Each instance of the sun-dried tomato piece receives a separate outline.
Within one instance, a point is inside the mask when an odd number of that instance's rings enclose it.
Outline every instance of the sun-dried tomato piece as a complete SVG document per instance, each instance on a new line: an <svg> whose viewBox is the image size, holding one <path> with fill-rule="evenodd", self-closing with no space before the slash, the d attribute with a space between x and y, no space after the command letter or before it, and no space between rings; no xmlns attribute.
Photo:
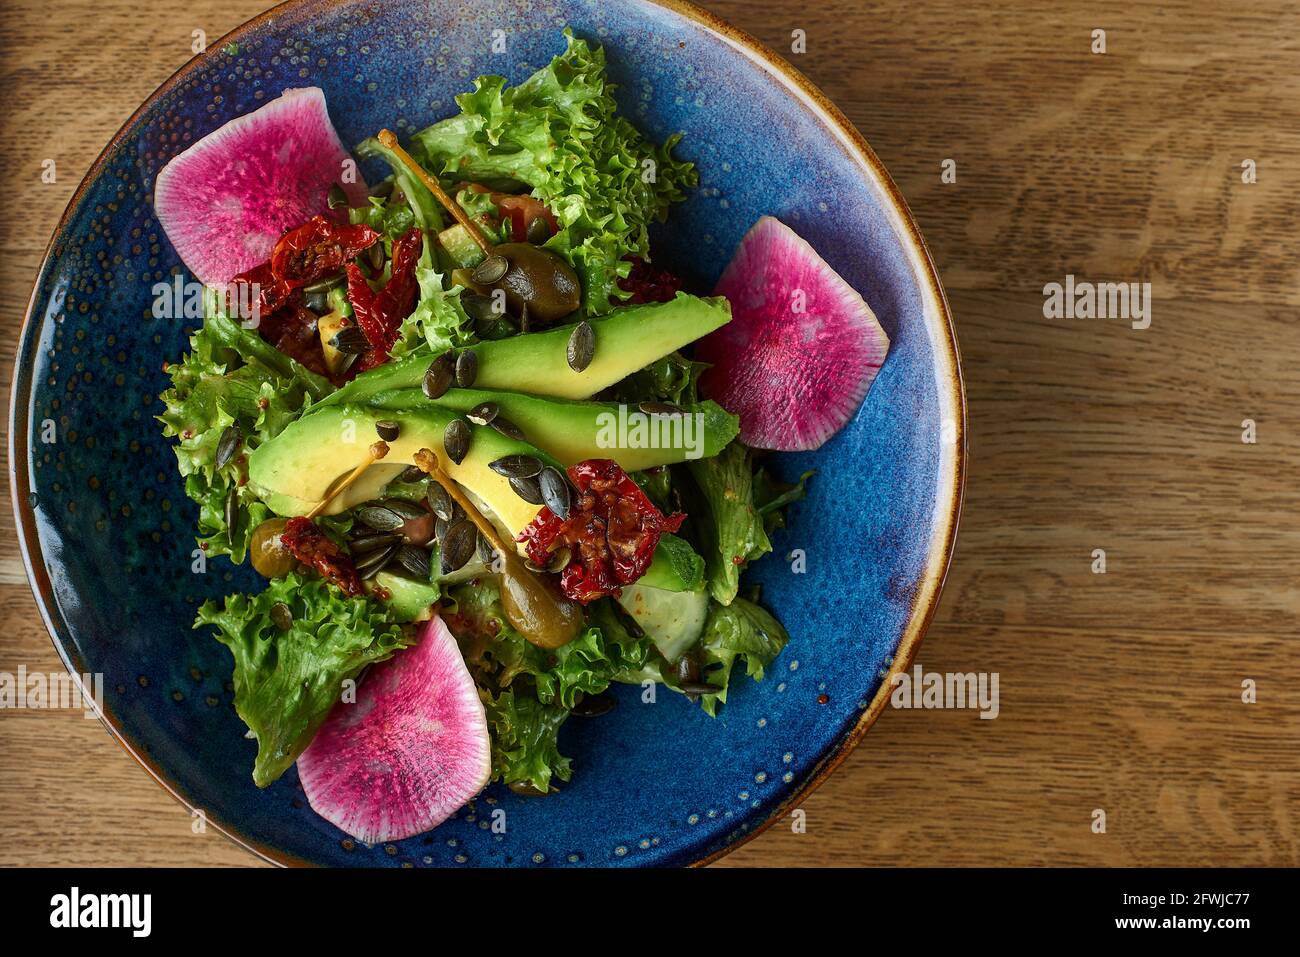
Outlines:
<svg viewBox="0 0 1300 957"><path fill-rule="evenodd" d="M568 475L579 493L572 501L568 518L562 520L545 506L515 540L526 543L527 556L535 565L547 566L557 548L568 547L572 559L561 572L561 588L568 597L585 604L607 595L616 595L643 575L651 562L662 532L676 532L685 518L683 512L664 516L625 471L612 460L591 459L568 468Z"/></svg>
<svg viewBox="0 0 1300 957"><path fill-rule="evenodd" d="M250 322L255 318L251 313L256 306L258 321L273 315L288 303L296 293L288 284L274 278L268 261L234 277L227 285L226 290L228 314L245 322ZM241 290L239 286L249 286L249 291Z"/></svg>
<svg viewBox="0 0 1300 957"><path fill-rule="evenodd" d="M352 375L358 374L385 362L397 340L401 323L413 311L418 293L418 283L415 271L422 249L423 237L419 227L413 227L393 242L390 278L382 290L375 294L357 266L351 263L347 268L349 299L358 325L366 335L371 347L354 365Z"/></svg>
<svg viewBox="0 0 1300 957"><path fill-rule="evenodd" d="M492 199L504 219L509 219L511 226L511 239L518 243L527 241L528 229L534 219L544 219L548 227L548 235L553 235L559 231L559 221L544 203L529 195L516 195L493 193Z"/></svg>
<svg viewBox="0 0 1300 957"><path fill-rule="evenodd" d="M319 338L317 315L299 301L295 301L288 307L282 308L265 320L259 328L262 338L274 345L277 350L295 360L311 371L328 378L330 374L325 361Z"/></svg>
<svg viewBox="0 0 1300 957"><path fill-rule="evenodd" d="M618 281L619 289L632 294L624 303L635 304L650 302L665 302L673 299L681 287L681 280L672 273L652 266L638 257L627 257L632 264L632 269L628 276Z"/></svg>
<svg viewBox="0 0 1300 957"><path fill-rule="evenodd" d="M363 588L352 559L313 522L305 517L296 517L288 520L285 530L281 537L281 543L299 562L312 568L326 580L334 584L350 597L362 595Z"/></svg>
<svg viewBox="0 0 1300 957"><path fill-rule="evenodd" d="M272 275L292 288L298 288L337 272L360 253L381 239L380 233L365 224L347 225L335 224L319 214L303 225L284 234L274 247L270 261Z"/></svg>

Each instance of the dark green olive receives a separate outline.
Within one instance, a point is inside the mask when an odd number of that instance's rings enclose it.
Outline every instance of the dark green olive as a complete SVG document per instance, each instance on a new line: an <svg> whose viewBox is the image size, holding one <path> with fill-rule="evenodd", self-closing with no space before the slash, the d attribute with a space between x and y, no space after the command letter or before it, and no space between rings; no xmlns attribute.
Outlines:
<svg viewBox="0 0 1300 957"><path fill-rule="evenodd" d="M282 517L261 522L254 531L250 539L249 552L254 569L260 574L269 579L283 577L293 571L297 564L295 558L280 542L287 523Z"/></svg>
<svg viewBox="0 0 1300 957"><path fill-rule="evenodd" d="M581 300L581 286L576 273L562 258L549 250L526 243L507 243L495 247L493 252L508 259L510 267L504 275L492 285L505 291L507 303L517 316L526 306L534 325L546 325L557 321L571 314L579 307Z"/></svg>

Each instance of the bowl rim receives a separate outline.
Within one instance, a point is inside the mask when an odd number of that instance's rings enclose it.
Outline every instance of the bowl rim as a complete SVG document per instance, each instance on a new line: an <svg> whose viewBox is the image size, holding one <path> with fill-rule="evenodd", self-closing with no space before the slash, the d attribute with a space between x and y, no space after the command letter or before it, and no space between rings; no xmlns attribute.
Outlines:
<svg viewBox="0 0 1300 957"><path fill-rule="evenodd" d="M928 247L898 187L869 144L847 117L802 73L761 41L687 0L637 0L670 11L706 29L769 74L831 133L845 152L880 189L905 240L905 252L931 308L922 310L931 334L940 386L945 387L954 415L951 425L951 458L941 453L940 468L950 475L940 474L935 503L948 506L937 518L926 563L913 594L908 619L888 670L871 702L850 729L831 744L795 791L769 811L765 818L718 849L689 862L688 867L705 867L757 837L803 802L844 762L882 713L895 676L909 668L922 639L934 617L954 551L965 487L967 452L967 406L958 344L950 308ZM69 200L44 251L21 326L10 393L8 469L18 542L29 584L44 625L65 668L79 683L82 669L63 633L71 634L57 606L41 552L29 496L27 415L33 383L30 357L39 324L33 314L68 225L91 185L100 177L111 155L149 108L207 63L214 52L256 30L294 7L323 2L332 8L349 0L284 0L232 29L182 65L132 112L92 163ZM153 759L132 746L107 709L97 709L99 719L117 743L178 803L194 814L196 810ZM205 821L226 838L269 863L284 866L310 866L314 863L242 834L237 826L208 816ZM22 450L22 468L16 452Z"/></svg>

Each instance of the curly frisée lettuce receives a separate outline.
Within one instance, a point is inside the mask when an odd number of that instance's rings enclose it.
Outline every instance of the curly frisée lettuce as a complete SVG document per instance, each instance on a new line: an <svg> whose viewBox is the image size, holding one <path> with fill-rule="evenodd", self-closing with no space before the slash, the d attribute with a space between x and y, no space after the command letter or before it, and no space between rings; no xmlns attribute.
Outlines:
<svg viewBox="0 0 1300 957"><path fill-rule="evenodd" d="M246 485L247 453L280 433L310 402L331 392L333 386L219 311L210 307L202 327L190 336L190 351L180 363L169 364L166 371L173 385L160 396L166 410L159 417L165 436L180 439L174 449L187 496L199 505L199 541L209 557L228 554L235 563L243 562L253 528L271 515ZM234 442L237 429L238 446L228 461L218 467L218 454L223 438ZM235 527L228 527L227 514L236 515ZM228 509L228 499L234 494L237 508Z"/></svg>
<svg viewBox="0 0 1300 957"><path fill-rule="evenodd" d="M502 76L480 76L474 90L455 98L463 112L416 133L409 148L420 164L446 178L486 183L508 180L526 183L557 219L561 229L544 245L568 259L582 280L584 312L602 316L626 297L617 284L630 270L629 255L649 259L648 223L663 220L670 205L684 198L684 191L699 181L693 164L675 159L671 151L681 137L673 135L661 147L645 140L632 124L619 115L605 71L605 53L566 30L567 49L519 85L510 88Z"/></svg>
<svg viewBox="0 0 1300 957"><path fill-rule="evenodd" d="M231 594L222 607L209 600L199 610L195 627L214 626L216 638L229 648L234 658L235 709L256 737L259 746L252 777L259 788L271 784L293 764L337 703L365 666L379 662L412 643L398 624L388 619L382 606L363 598L345 598L338 589L321 580L292 573L256 595ZM274 610L282 604L288 612Z"/></svg>
<svg viewBox="0 0 1300 957"><path fill-rule="evenodd" d="M725 703L734 665L740 660L744 663L746 674L755 680L761 680L767 667L774 661L788 641L788 634L778 620L754 601L737 597L727 606L713 602L698 648L703 682L718 687L717 692L699 696L701 708L713 717L719 705ZM667 683L672 688L675 682L670 678Z"/></svg>
<svg viewBox="0 0 1300 957"><path fill-rule="evenodd" d="M492 781L501 781L515 789L545 794L555 790L554 780L568 781L572 775L571 759L560 754L557 741L559 729L570 713L560 706L544 704L530 694L509 689L495 695L480 686L479 696L483 701L491 739L492 763Z"/></svg>
<svg viewBox="0 0 1300 957"><path fill-rule="evenodd" d="M639 682L653 650L649 638L632 636L620 620L611 600L606 599L589 606L589 626L575 639L557 649L543 649L529 643L509 625L501 608L499 588L493 581L484 580L451 588L442 613L459 642L485 702L493 746L493 779L545 793L550 789L552 776L569 780L569 760L559 753L557 739L559 728L584 696L602 693L614 682Z"/></svg>

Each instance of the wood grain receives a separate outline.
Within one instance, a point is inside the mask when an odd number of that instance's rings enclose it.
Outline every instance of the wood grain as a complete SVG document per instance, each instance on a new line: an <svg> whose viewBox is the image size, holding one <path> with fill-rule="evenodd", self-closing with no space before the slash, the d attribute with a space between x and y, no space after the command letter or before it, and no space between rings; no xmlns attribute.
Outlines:
<svg viewBox="0 0 1300 957"><path fill-rule="evenodd" d="M723 865L920 864L1300 864L1300 497L1299 252L1294 225L1300 217L1300 9L1278 2L1231 9L1213 3L1021 2L991 10L952 0L761 4L729 0L705 5L783 52L795 28L807 31L807 52L789 58L844 109L891 169L927 237L956 314L971 408L969 485L958 548L942 606L918 657L927 670L999 673L1000 717L981 721L975 711L887 710L863 744L805 805L807 833L780 824L723 860ZM46 239L82 173L133 108L188 57L191 29L216 37L258 11L263 0L134 3L10 0L0 27L0 157L9 176L0 240L0 371L11 380L15 336ZM255 864L254 858L215 835L192 835L189 818L97 725L72 712L2 712L0 731L0 864ZM8 509L0 517L0 670L59 668L22 573ZM1120 321L1043 319L1041 287L1069 273L1093 280L1153 283L1152 327L1136 332ZM40 184L40 159L57 159L58 182ZM1106 29L1107 54L1089 53L1093 28ZM943 159L957 160L957 182L940 182ZM1241 703L1242 680L1257 682L1258 702ZM1257 163L1258 183L1241 182L1242 160ZM1090 571L1095 548L1106 550L1107 574ZM1257 422L1258 442L1241 442L1244 418ZM1090 829L1096 808L1107 811L1107 833Z"/></svg>

